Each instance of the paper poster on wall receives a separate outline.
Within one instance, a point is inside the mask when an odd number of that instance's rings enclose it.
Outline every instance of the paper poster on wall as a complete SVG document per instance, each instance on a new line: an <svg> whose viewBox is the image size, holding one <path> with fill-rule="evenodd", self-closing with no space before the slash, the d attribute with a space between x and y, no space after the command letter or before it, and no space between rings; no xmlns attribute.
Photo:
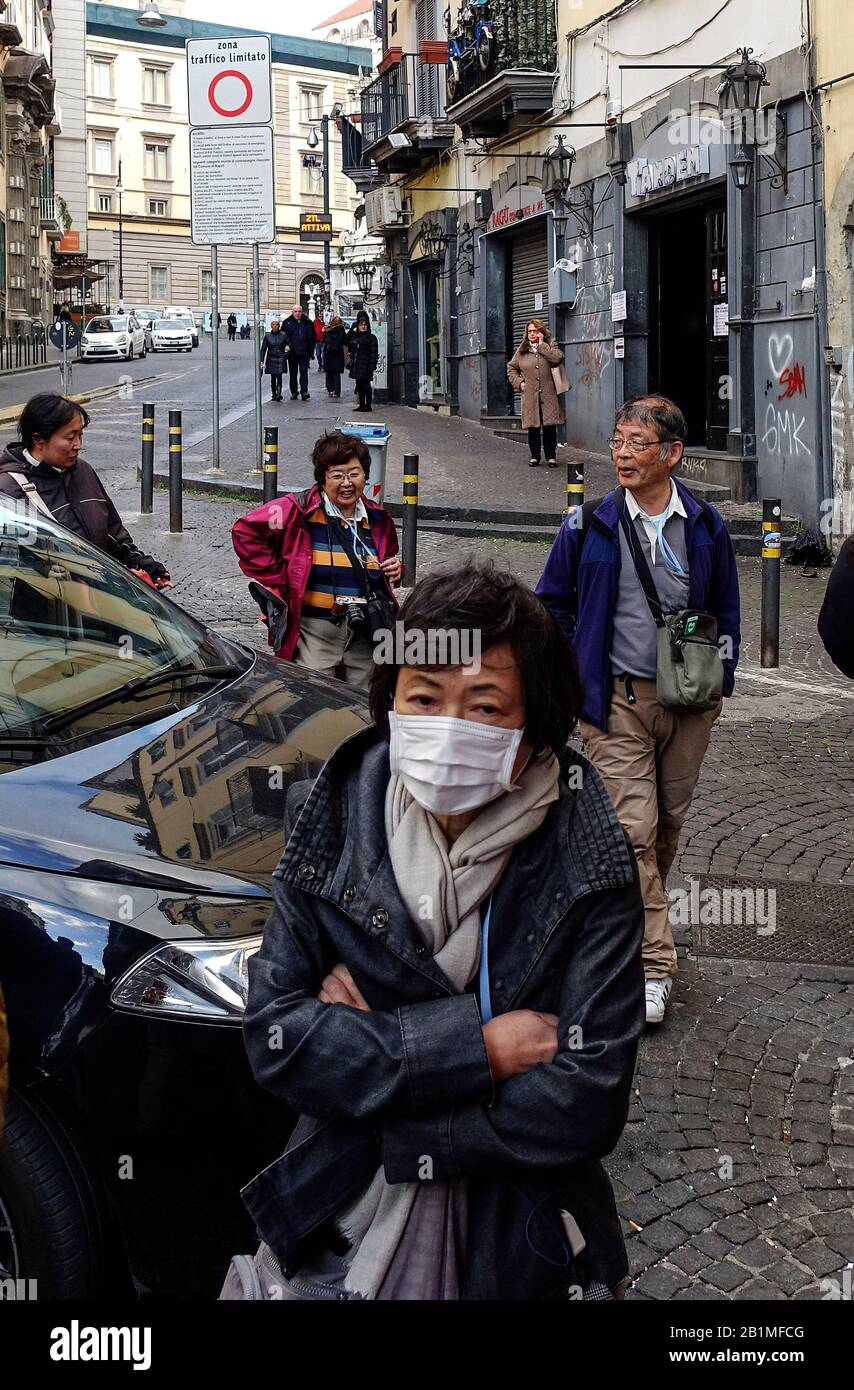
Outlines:
<svg viewBox="0 0 854 1390"><path fill-rule="evenodd" d="M625 356L625 338L621 336L614 338L614 357L617 359L623 359Z"/></svg>
<svg viewBox="0 0 854 1390"><path fill-rule="evenodd" d="M713 317L713 337L728 336L728 302L714 304Z"/></svg>
<svg viewBox="0 0 854 1390"><path fill-rule="evenodd" d="M621 322L627 319L627 293L626 290L618 292L612 292L611 297L611 317L613 322Z"/></svg>
<svg viewBox="0 0 854 1390"><path fill-rule="evenodd" d="M542 311L543 307L543 293L539 292L534 294L534 311Z"/></svg>

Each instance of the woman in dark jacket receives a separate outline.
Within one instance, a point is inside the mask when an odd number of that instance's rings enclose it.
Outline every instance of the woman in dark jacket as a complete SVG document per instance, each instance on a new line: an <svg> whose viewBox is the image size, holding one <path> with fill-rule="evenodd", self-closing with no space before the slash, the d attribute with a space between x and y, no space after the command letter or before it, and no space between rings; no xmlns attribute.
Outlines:
<svg viewBox="0 0 854 1390"><path fill-rule="evenodd" d="M271 376L271 400L282 401L282 380L286 365L286 356L290 349L286 334L281 330L279 320L275 319L271 321L270 332L265 335L262 341L260 355L262 369Z"/></svg>
<svg viewBox="0 0 854 1390"><path fill-rule="evenodd" d="M56 521L110 555L154 587L172 588L169 574L164 565L139 549L134 543L94 468L80 456L85 426L90 422L87 412L77 403L55 393L42 393L30 399L19 418L20 441L8 445L0 456L0 493L22 501L24 497L41 512L48 512Z"/></svg>
<svg viewBox="0 0 854 1390"><path fill-rule="evenodd" d="M347 333L341 318L335 315L326 328L324 348L324 365L326 376L326 388L330 399L341 399L341 377L344 370L344 350Z"/></svg>
<svg viewBox="0 0 854 1390"><path fill-rule="evenodd" d="M359 311L355 325L348 338L348 344L351 356L350 374L355 380L359 404L355 409L355 413L370 413L372 409L372 380L378 361L378 340L371 331L369 318L365 311Z"/></svg>
<svg viewBox="0 0 854 1390"><path fill-rule="evenodd" d="M477 1299L609 1298L628 1272L612 1189L599 1160L613 1149L625 1122L644 1004L641 946L643 912L633 855L600 779L587 760L565 748L581 698L574 658L547 609L511 575L472 562L422 580L411 593L370 689L374 725L339 746L313 785L296 783L288 798L289 837L273 883L274 907L260 952L251 960L245 1039L256 1080L302 1117L284 1154L243 1190L264 1244L254 1259L262 1290L270 1277L284 1298ZM232 1270L222 1296L240 1297Z"/></svg>

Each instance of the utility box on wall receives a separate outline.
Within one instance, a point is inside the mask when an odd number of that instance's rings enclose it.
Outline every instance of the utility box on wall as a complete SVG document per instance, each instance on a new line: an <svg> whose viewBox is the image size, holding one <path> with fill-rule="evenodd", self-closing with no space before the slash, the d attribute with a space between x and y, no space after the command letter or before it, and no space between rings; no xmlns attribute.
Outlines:
<svg viewBox="0 0 854 1390"><path fill-rule="evenodd" d="M549 305L556 305L574 307L578 294L578 273L574 270L570 270L558 263L549 271Z"/></svg>

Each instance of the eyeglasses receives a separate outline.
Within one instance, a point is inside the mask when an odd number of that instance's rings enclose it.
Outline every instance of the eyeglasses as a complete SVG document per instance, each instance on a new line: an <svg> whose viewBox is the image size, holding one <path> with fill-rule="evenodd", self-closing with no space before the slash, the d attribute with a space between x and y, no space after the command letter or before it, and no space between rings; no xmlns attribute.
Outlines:
<svg viewBox="0 0 854 1390"><path fill-rule="evenodd" d="M327 474L327 481L337 484L342 484L346 482L358 482L365 476L362 467L352 470L345 474L340 472L331 472Z"/></svg>
<svg viewBox="0 0 854 1390"><path fill-rule="evenodd" d="M617 452L626 444L633 454L639 454L653 447L672 442L672 437L652 440L646 440L637 438L625 440L619 437L614 437L606 440L612 452Z"/></svg>

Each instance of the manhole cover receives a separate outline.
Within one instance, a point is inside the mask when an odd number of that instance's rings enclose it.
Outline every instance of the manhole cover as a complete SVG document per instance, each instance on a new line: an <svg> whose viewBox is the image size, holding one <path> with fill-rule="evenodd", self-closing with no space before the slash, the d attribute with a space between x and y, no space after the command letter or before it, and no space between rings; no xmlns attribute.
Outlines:
<svg viewBox="0 0 854 1390"><path fill-rule="evenodd" d="M692 953L698 956L745 958L771 962L854 966L854 889L840 886L699 875L691 879L681 903L671 894L671 916L675 925L691 923Z"/></svg>

